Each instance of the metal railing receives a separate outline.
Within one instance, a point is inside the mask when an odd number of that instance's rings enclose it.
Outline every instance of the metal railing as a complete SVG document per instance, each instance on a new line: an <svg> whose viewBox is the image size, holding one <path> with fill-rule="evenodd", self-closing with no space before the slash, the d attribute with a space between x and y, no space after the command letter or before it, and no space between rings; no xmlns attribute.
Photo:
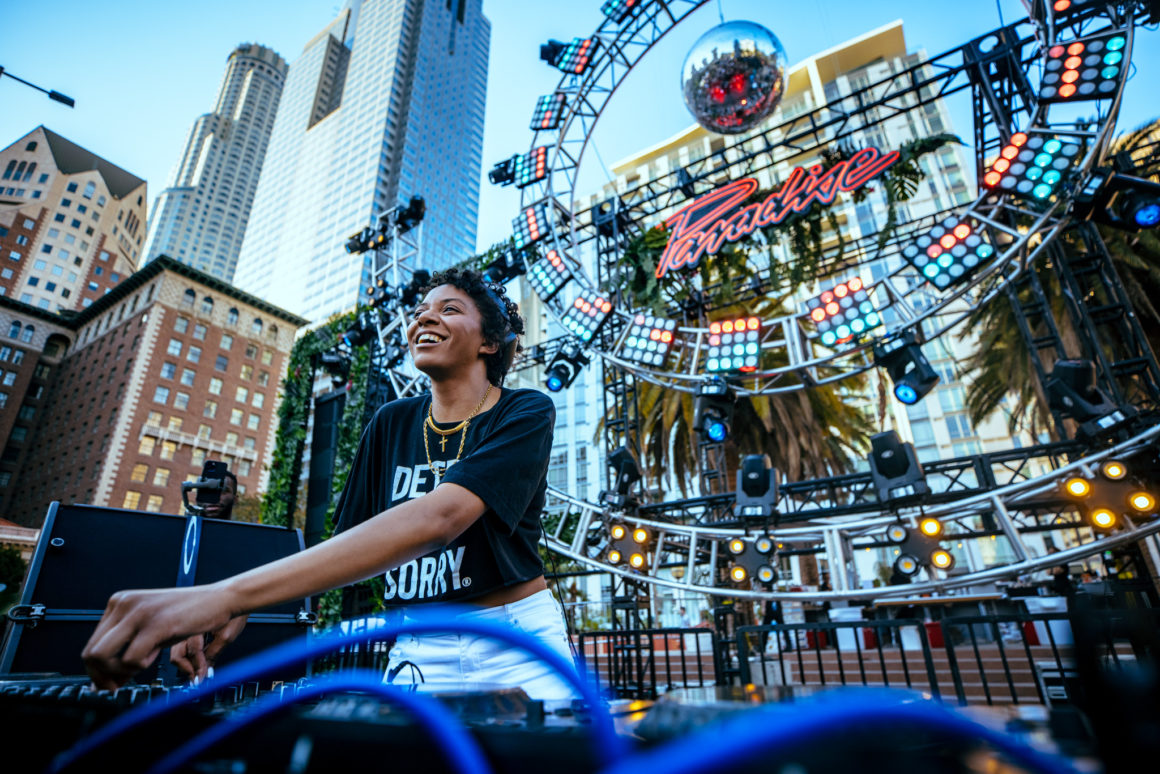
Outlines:
<svg viewBox="0 0 1160 774"><path fill-rule="evenodd" d="M656 698L659 693L679 687L697 687L716 684L718 671L714 668L716 647L713 631L702 628L657 628L583 632L577 636L578 652L582 669L592 676L600 688L619 698Z"/></svg>

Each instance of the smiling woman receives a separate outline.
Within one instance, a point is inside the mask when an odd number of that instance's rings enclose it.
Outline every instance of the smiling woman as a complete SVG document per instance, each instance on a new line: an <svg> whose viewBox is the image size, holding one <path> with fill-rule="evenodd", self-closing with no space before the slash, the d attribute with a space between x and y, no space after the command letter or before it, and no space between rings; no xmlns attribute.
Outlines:
<svg viewBox="0 0 1160 774"><path fill-rule="evenodd" d="M310 550L212 585L182 589L124 592L114 595L84 654L91 675L100 687L118 686L156 657L159 643L186 638L170 652L173 662L192 676L203 676L221 648L239 633L245 617L252 610L384 574L384 601L389 607L451 601L475 607L467 616L503 620L535 636L567 658L570 648L560 608L546 587L537 547L555 415L552 401L537 391L504 389L502 384L517 349L524 322L500 286L489 285L475 272L453 270L435 276L413 315L406 335L415 365L431 379L431 394L393 401L378 410L364 433L335 512L336 536ZM522 654L453 635L404 637L391 650L388 679L451 685L482 684L522 687L532 698L568 702L573 691L544 665L528 662ZM205 633L215 634L207 646Z"/></svg>

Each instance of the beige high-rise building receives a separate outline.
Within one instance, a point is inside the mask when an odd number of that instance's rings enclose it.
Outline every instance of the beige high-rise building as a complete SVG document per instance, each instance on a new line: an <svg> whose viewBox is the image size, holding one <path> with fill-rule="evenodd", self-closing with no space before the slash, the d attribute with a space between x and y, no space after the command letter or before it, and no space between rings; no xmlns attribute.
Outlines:
<svg viewBox="0 0 1160 774"><path fill-rule="evenodd" d="M38 127L0 152L0 295L52 312L84 309L117 285L138 266L144 241L147 210L146 181L42 126Z"/></svg>

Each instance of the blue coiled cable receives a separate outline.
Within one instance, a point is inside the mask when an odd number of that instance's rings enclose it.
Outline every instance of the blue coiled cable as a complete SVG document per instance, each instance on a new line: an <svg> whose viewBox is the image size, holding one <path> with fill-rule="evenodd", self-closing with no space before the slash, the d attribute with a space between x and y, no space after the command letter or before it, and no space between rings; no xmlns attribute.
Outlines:
<svg viewBox="0 0 1160 774"><path fill-rule="evenodd" d="M442 606L438 611L415 611L407 621L393 624L386 623L370 632L328 633L304 642L296 641L276 646L221 670L213 678L170 699L168 703L152 702L118 717L60 755L49 771L56 772L65 769L135 726L214 693L221 686L243 683L292 664L301 663L348 645L386 640L402 634L426 634L453 631L492 638L518 648L543 661L574 687L590 708L597 756L605 766L617 761L628 751L628 742L616 734L613 722L596 688L579 674L573 665L532 636L503 624L486 620L460 618L464 613L477 612L475 608Z"/></svg>
<svg viewBox="0 0 1160 774"><path fill-rule="evenodd" d="M245 712L234 713L171 752L149 770L149 774L169 774L217 743L273 713L294 703L311 699L327 693L346 691L358 691L372 693L389 702L403 706L429 731L455 770L463 774L490 774L490 770L477 743L463 728L456 717L435 699L382 683L382 676L370 670L357 670L319 678L309 686L301 688L293 696L285 698L275 694L266 695L247 707Z"/></svg>

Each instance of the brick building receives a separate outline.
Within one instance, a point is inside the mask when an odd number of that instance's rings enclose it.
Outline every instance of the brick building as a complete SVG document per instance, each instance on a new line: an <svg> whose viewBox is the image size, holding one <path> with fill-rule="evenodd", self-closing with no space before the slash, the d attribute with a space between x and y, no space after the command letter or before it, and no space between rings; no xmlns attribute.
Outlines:
<svg viewBox="0 0 1160 774"><path fill-rule="evenodd" d="M0 516L26 526L39 526L51 500L174 513L181 513L180 482L197 476L206 458L224 459L239 478L239 495L263 490L275 440L279 384L296 332L306 321L164 255L125 279L76 315L58 317L21 303L1 298L0 347L41 343L43 348L25 347L22 375L32 359L47 367L22 378L27 385L44 386L35 402L14 389L7 399L10 405L33 405L13 426L25 428L18 440L9 433L2 457L13 461L7 480L0 478ZM30 343L2 337L6 331L23 338L27 319L36 327Z"/></svg>
<svg viewBox="0 0 1160 774"><path fill-rule="evenodd" d="M42 126L0 151L0 294L46 311L77 310L87 307L130 274L140 262L147 210L145 181Z"/></svg>

